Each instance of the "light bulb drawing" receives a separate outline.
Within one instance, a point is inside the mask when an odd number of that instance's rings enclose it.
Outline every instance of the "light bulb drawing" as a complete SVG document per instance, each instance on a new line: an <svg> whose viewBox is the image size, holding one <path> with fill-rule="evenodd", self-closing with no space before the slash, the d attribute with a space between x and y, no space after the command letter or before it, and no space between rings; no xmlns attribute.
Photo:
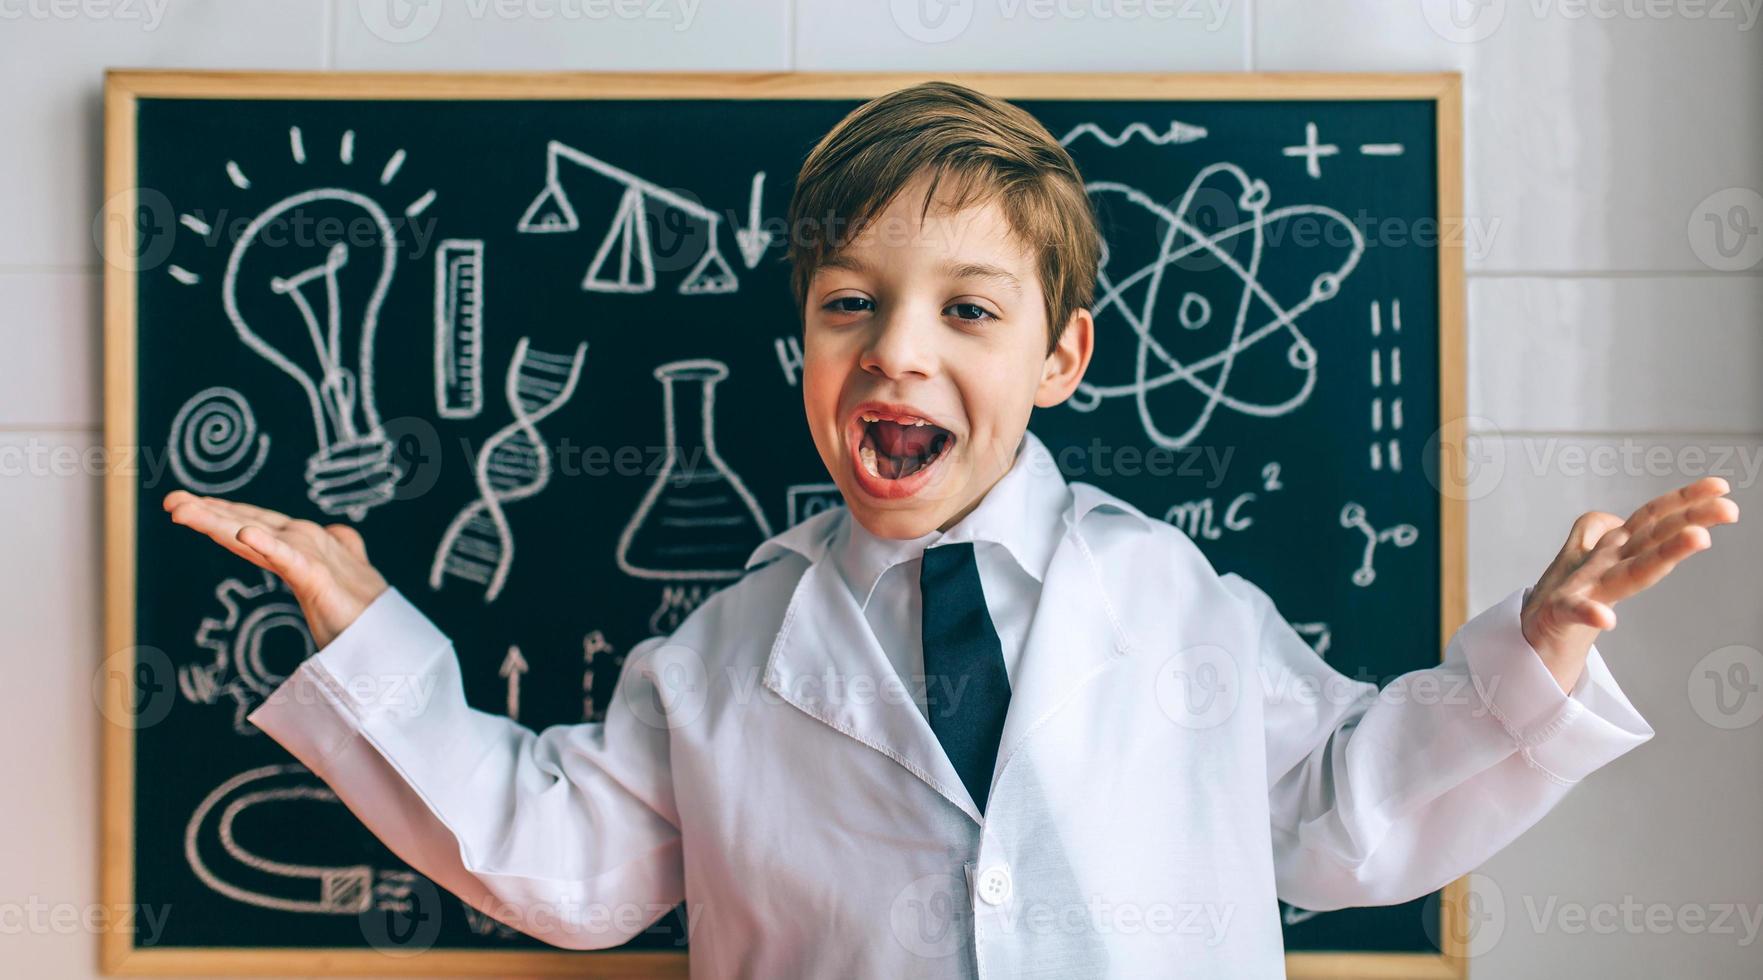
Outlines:
<svg viewBox="0 0 1763 980"><path fill-rule="evenodd" d="M320 186L283 197L258 214L233 241L221 285L222 307L241 341L296 382L307 399L318 447L305 461L308 498L325 513L362 520L372 508L392 500L403 474L383 429L374 393L375 340L383 305L397 269L398 235L385 209L369 195L339 186ZM298 126L289 130L290 156L300 168L315 162ZM354 163L357 146L353 130L341 134L336 159L345 167ZM233 187L246 192L254 185L237 160L226 161L226 172ZM404 150L395 151L378 174L378 185L389 185L404 162ZM430 189L403 208L405 218L415 218L436 199ZM181 285L198 286L204 277L175 264L168 271ZM199 215L181 214L179 224L205 236L213 230ZM343 234L325 234L332 227L347 229Z"/></svg>

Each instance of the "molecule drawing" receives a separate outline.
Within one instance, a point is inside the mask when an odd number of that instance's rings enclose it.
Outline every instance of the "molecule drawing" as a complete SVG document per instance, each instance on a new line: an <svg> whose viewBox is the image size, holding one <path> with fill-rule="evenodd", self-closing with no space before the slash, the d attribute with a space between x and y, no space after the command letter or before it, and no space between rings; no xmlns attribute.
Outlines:
<svg viewBox="0 0 1763 980"><path fill-rule="evenodd" d="M1360 567L1353 572L1351 578L1354 585L1367 588L1374 582L1377 576L1373 565L1376 547L1379 543L1388 542L1399 548L1410 547L1418 538L1418 529L1410 524L1400 524L1381 530L1373 528L1368 520L1365 506L1348 500L1341 511L1339 520L1342 527L1349 529L1358 528L1365 536L1366 540Z"/></svg>
<svg viewBox="0 0 1763 980"><path fill-rule="evenodd" d="M1307 312L1334 297L1365 251L1364 235L1342 213L1323 206L1301 204L1272 208L1270 187L1232 163L1220 162L1199 170L1173 209L1127 184L1099 180L1086 186L1108 226L1094 308L1100 330L1127 328L1135 341L1131 380L1109 382L1105 369L1092 371L1066 404L1079 411L1094 411L1105 399L1131 397L1146 435L1159 446L1178 449L1195 440L1221 408L1267 419L1288 414L1307 402L1317 382L1318 350L1299 325ZM1338 245L1322 248L1292 246L1291 222L1302 219L1310 232ZM1277 295L1269 282L1290 283L1295 268L1306 289L1298 296ZM1259 389L1247 395L1236 390L1245 378L1258 379ZM1254 370L1238 370L1238 360L1254 357ZM1269 376L1283 388L1267 391ZM1314 271L1298 264L1317 262L1324 259Z"/></svg>

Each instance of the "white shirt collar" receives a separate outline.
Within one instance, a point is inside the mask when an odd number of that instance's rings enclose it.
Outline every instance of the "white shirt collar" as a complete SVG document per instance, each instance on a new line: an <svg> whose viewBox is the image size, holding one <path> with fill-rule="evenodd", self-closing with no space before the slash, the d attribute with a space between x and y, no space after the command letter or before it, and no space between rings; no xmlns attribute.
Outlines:
<svg viewBox="0 0 1763 980"><path fill-rule="evenodd" d="M929 544L965 541L987 541L1003 545L1024 570L1041 582L1065 528L1065 513L1073 525L1095 506L1110 506L1131 513L1149 525L1152 519L1089 484L1068 484L1047 447L1032 431L1026 430L1011 467L968 515L947 531L933 531L914 539L882 539L865 530L842 506L827 509L760 543L744 564L749 569L789 550L815 562L831 553L839 561L841 572L865 603L882 573L895 563L920 557Z"/></svg>

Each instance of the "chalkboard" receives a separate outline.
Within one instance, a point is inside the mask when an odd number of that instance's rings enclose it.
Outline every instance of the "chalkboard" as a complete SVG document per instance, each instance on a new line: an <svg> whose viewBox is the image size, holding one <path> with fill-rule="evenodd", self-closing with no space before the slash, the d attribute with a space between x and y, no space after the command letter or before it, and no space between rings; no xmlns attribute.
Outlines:
<svg viewBox="0 0 1763 980"><path fill-rule="evenodd" d="M337 76L113 73L109 91L108 443L139 448L140 465L108 482L110 671L123 690L108 692L106 887L115 902L174 910L155 935L106 935L106 966L121 971L431 970L451 957L482 970L683 974L684 927L677 911L619 953L563 954L486 919L409 870L245 716L312 648L295 604L280 583L165 519L159 501L177 486L361 528L377 565L456 642L471 704L537 727L600 718L625 653L734 580L754 545L839 500L812 446L801 411L799 322L787 284L783 220L795 173L811 145L860 101L920 76ZM1462 616L1460 499L1440 489L1441 422L1461 416L1461 257L1450 233L1458 212L1456 76L1085 76L948 76L1015 100L1063 140L1084 173L1108 243L1097 298L1097 354L1075 397L1030 419L1070 479L1091 481L1188 532L1218 568L1255 581L1337 670L1380 683L1432 662ZM1338 968L1343 954L1422 972L1446 970L1453 932L1436 896L1402 906L1314 914L1285 908L1293 974ZM418 959L387 958L383 921L414 903L437 914ZM709 500L723 501L682 540L668 513Z"/></svg>

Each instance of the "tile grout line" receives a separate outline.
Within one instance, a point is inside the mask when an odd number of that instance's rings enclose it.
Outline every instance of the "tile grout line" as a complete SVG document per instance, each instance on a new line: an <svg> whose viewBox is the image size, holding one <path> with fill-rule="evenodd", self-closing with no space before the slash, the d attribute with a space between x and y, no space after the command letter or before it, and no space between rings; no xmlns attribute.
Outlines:
<svg viewBox="0 0 1763 980"><path fill-rule="evenodd" d="M1256 70L1255 45L1257 22L1257 12L1254 0L1244 0L1243 62L1245 71L1252 72Z"/></svg>
<svg viewBox="0 0 1763 980"><path fill-rule="evenodd" d="M797 26L796 21L799 14L799 6L796 0L786 0L787 15L785 25L787 63L789 70L793 72L797 70L798 59L797 50Z"/></svg>
<svg viewBox="0 0 1763 980"><path fill-rule="evenodd" d="M338 17L337 6L339 0L326 0L321 9L321 42L320 63L321 69L328 71L334 67L335 47L335 34Z"/></svg>

